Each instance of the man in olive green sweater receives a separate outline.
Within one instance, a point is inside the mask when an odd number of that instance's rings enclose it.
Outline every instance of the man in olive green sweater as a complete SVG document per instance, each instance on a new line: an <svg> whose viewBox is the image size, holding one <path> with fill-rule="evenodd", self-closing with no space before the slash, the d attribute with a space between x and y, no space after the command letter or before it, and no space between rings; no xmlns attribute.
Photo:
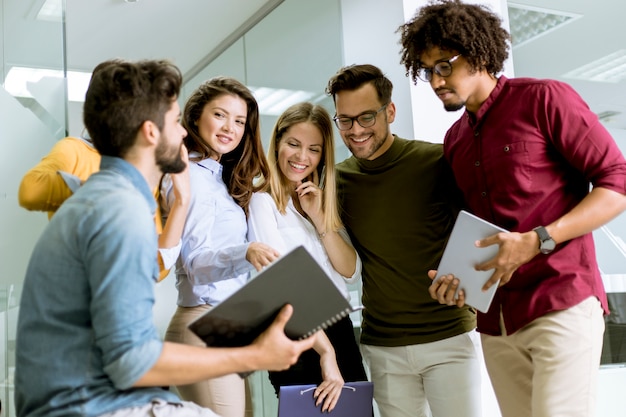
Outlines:
<svg viewBox="0 0 626 417"><path fill-rule="evenodd" d="M391 101L392 83L377 67L370 65L353 65L342 69L330 79L326 92L334 99L336 110L335 122L346 145L354 155L337 165L339 206L342 219L363 262L363 318L361 348L374 384L374 396L382 417L427 416L429 407L433 417L463 416L468 417L481 417L481 399L480 367L474 343L475 313L468 307L445 306L430 297L428 289L431 283L426 272L437 267L460 205L460 196L448 166L443 157L442 145L400 138L392 134L389 126L395 119L395 104Z"/></svg>

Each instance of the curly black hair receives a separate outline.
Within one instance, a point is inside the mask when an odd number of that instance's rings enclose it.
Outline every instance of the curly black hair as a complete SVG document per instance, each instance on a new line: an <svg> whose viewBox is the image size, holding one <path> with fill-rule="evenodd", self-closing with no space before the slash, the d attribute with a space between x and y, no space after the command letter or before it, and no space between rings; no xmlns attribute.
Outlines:
<svg viewBox="0 0 626 417"><path fill-rule="evenodd" d="M423 53L435 48L450 51L455 51L461 54L469 64L472 71L479 71L484 70L493 75L502 71L504 63L508 56L510 35L502 26L501 18L484 5L466 4L459 0L431 0L429 4L419 9L411 20L399 27L397 31L401 33L401 40L402 50L400 62L405 66L407 76L411 76L413 82L417 82L417 73L421 66L420 57Z"/></svg>

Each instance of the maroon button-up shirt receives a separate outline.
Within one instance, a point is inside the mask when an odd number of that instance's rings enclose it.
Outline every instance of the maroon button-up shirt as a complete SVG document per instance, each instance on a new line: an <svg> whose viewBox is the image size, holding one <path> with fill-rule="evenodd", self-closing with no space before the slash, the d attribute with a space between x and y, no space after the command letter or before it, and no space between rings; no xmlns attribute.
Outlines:
<svg viewBox="0 0 626 417"><path fill-rule="evenodd" d="M476 114L465 113L448 131L444 143L444 151L471 212L511 231L526 232L537 226L549 224L569 211L587 195L591 185L626 194L626 161L613 139L579 95L568 85L557 81L523 78L511 79L501 76L495 88ZM592 233L561 243L550 255L538 255L515 272L510 282L499 288L489 311L478 315L478 331L492 335L500 335L499 316L501 310L508 335L547 313L571 307L594 294L608 313L606 296L597 264Z"/></svg>

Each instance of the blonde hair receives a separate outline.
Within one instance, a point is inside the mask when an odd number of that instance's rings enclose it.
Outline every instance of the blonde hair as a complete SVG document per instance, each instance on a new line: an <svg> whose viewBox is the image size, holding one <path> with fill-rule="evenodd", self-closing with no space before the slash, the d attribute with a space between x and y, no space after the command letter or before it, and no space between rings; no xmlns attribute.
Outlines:
<svg viewBox="0 0 626 417"><path fill-rule="evenodd" d="M265 184L263 191L268 192L273 199L280 212L285 214L288 201L292 194L293 186L280 169L278 165L278 152L279 144L285 132L294 125L307 122L317 127L323 137L323 147L320 162L316 169L322 192L322 206L324 214L324 225L325 231L336 231L343 227L338 213L336 191L334 152L334 139L331 119L328 113L323 107L306 102L293 105L284 111L277 121L273 129L267 157L270 173L270 179Z"/></svg>

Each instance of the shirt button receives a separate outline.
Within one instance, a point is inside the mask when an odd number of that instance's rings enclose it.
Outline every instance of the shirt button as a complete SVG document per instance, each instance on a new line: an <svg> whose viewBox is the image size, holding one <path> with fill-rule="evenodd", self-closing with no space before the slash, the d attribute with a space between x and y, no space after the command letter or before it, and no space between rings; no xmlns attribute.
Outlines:
<svg viewBox="0 0 626 417"><path fill-rule="evenodd" d="M487 193L483 191L482 193L481 191L481 197L486 197Z"/></svg>
<svg viewBox="0 0 626 417"><path fill-rule="evenodd" d="M477 131L475 131L474 134L475 137L478 137L479 136L479 132Z"/></svg>
<svg viewBox="0 0 626 417"><path fill-rule="evenodd" d="M480 166L480 161L475 161L475 165L476 167Z"/></svg>
<svg viewBox="0 0 626 417"><path fill-rule="evenodd" d="M510 147L509 146L505 146L504 148L504 152L508 152L510 151Z"/></svg>

